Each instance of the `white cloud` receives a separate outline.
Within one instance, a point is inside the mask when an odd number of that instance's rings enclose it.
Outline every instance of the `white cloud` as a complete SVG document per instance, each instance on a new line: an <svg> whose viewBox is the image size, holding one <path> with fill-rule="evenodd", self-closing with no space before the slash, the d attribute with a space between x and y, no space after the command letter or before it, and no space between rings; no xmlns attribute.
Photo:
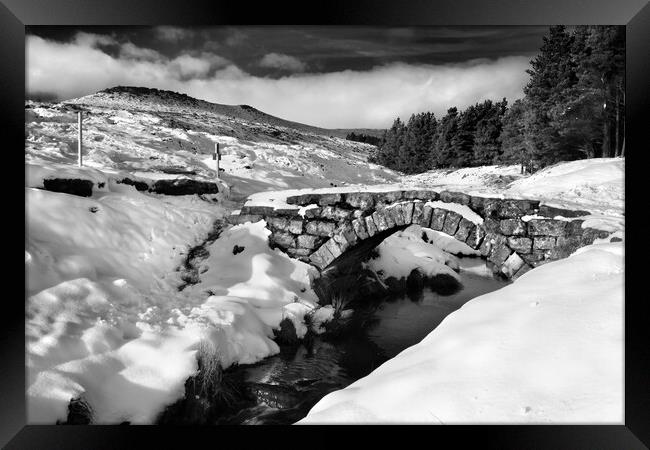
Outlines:
<svg viewBox="0 0 650 450"><path fill-rule="evenodd" d="M389 126L397 115L406 120L414 112L433 111L440 118L451 105L461 108L485 99L499 100L505 96L510 102L523 96L522 89L527 80L528 57L511 57L449 65L416 65L400 63L377 67L367 71L344 71L332 73L296 73L277 79L250 75L220 56L212 54L184 55L174 59L148 60L109 56L94 46L97 40L86 38L68 43L57 43L34 36L27 36L27 90L32 93L54 92L61 98L72 98L117 85L130 85L172 90L217 103L232 104L248 104L268 113L291 120L331 128L362 127L378 128Z"/></svg>
<svg viewBox="0 0 650 450"><path fill-rule="evenodd" d="M120 56L126 58L140 59L154 61L159 60L164 58L160 53L155 50L151 49L138 47L130 42L121 45L120 52Z"/></svg>
<svg viewBox="0 0 650 450"><path fill-rule="evenodd" d="M192 30L184 29L172 26L160 26L155 29L156 36L160 39L169 42L177 42L187 38L192 35Z"/></svg>
<svg viewBox="0 0 650 450"><path fill-rule="evenodd" d="M298 59L289 55L274 53L269 53L262 58L259 63L260 66L270 68L274 68L296 72L301 72L306 70L307 65Z"/></svg>

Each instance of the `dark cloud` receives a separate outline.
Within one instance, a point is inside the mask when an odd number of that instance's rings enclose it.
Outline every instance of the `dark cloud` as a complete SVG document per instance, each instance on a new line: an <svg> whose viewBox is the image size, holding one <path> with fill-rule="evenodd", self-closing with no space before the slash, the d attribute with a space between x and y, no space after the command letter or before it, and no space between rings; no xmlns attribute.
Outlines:
<svg viewBox="0 0 650 450"><path fill-rule="evenodd" d="M486 98L518 98L527 77L525 70L532 55L536 52L547 29L540 27L428 27L406 28L359 27L202 27L184 28L164 26L160 27L29 27L27 43L27 87L29 95L55 95L62 99L80 96L114 85L134 85L169 89L218 103L249 104L281 117L328 127L386 127L397 114L406 117L414 112L429 110L441 114L450 106L463 107Z"/></svg>

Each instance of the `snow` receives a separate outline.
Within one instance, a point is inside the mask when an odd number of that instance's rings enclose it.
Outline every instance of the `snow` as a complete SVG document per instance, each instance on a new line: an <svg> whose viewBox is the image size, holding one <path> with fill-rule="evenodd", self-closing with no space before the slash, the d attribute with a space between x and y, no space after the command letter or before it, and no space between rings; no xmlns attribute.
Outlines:
<svg viewBox="0 0 650 450"><path fill-rule="evenodd" d="M623 245L618 243L592 245L580 249L568 258L544 265L530 271L505 288L473 299L448 317L421 342L407 349L366 376L344 389L329 394L315 405L301 424L332 423L429 423L433 424L544 423L575 423L619 424L623 422Z"/></svg>
<svg viewBox="0 0 650 450"><path fill-rule="evenodd" d="M456 212L466 219L478 225L483 224L483 218L481 217L470 208L468 206L456 203L450 203L439 201L429 201L424 205L434 208L438 208Z"/></svg>
<svg viewBox="0 0 650 450"><path fill-rule="evenodd" d="M207 344L214 349L223 368L235 363L253 363L278 352L272 331L284 316L292 316L296 324L315 306L315 295L309 287L310 267L268 247L266 223L238 225L227 230L208 249L210 256L199 264L205 269L201 282L180 292L176 289L182 282L176 268L181 264L189 247L199 243L211 229L214 220L226 214L223 207L195 196L170 197L140 193L131 186L115 184L106 173L95 171L92 179L108 179L106 189L87 198L26 187L27 233L25 260L28 284L26 330L28 419L30 423L51 424L66 418L68 401L82 395L92 407L94 423L152 423L163 408L183 395L185 380L197 371L196 353L199 346ZM234 257L233 245L244 246L245 250Z"/></svg>
<svg viewBox="0 0 650 450"><path fill-rule="evenodd" d="M69 400L83 395L93 409L94 423L152 423L160 412L183 395L185 380L197 371L196 350L207 345L225 368L235 363L253 363L278 352L272 332L284 318L291 320L300 336L306 333L304 318L308 313L318 331L334 314L333 306L318 307L310 283L314 269L270 247L264 221L233 226L207 247L208 257L196 262L200 280L178 291L183 282L179 270L190 248L203 242L216 221L247 203L297 209L301 215L314 206L286 205L287 196L313 192L382 192L410 189L450 190L491 197L535 199L552 206L590 211L582 226L604 229L624 239L624 158L584 160L554 165L528 177L520 174L518 165L436 170L407 176L367 162L370 146L342 139L333 132L288 122L240 107L149 96L140 97L101 93L60 104L26 102L26 342L28 423L51 424L66 418ZM510 286L468 302L423 340L348 388L325 397L304 422L335 421L481 423L614 422L622 420L622 244L597 240L595 245L578 250L572 257L531 270ZM444 233L413 226L390 236L378 247L379 257L368 264L388 276L407 276L416 266L429 275L443 273L458 277L454 269L483 274L486 264L459 263L453 255L474 255L478 253ZM127 177L137 181L186 177L220 183L220 193L207 201L193 195L175 197L145 193L115 181ZM93 195L87 198L42 190L44 178L77 178L94 182ZM84 108L84 167L76 167L76 105ZM465 206L433 201L434 206L453 210L477 224L482 219ZM215 141L221 144L220 180L212 157ZM171 168L196 172L192 175L168 174ZM245 250L234 255L235 244Z"/></svg>
<svg viewBox="0 0 650 450"><path fill-rule="evenodd" d="M453 269L458 267L458 262L455 257L434 245L422 241L422 228L416 224L411 226L388 237L380 244L376 248L379 254L378 258L370 259L364 266L382 275L384 279L392 276L398 279L408 277L412 270L418 269L426 276L432 276L440 274L447 274L459 280L458 274Z"/></svg>

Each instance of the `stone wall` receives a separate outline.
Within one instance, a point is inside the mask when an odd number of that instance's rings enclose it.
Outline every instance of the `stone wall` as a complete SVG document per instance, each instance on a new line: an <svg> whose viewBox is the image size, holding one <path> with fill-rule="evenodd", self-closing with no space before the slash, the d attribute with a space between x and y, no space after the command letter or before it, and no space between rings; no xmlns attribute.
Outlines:
<svg viewBox="0 0 650 450"><path fill-rule="evenodd" d="M238 214L230 216L229 221L234 224L264 219L270 232L270 246L279 248L290 256L301 260L323 270L345 252L362 241L386 230L401 229L411 224L416 224L448 234L476 249L489 261L494 271L514 280L533 267L568 256L579 247L591 244L597 238L607 237L610 233L590 228L582 228L583 219L556 220L551 218L560 215L566 219L589 215L588 211L565 210L541 205L538 201L479 197L457 192L424 190L405 190L383 192L313 193L289 197L285 201L294 207L279 209L267 206L244 206ZM456 212L426 205L428 201L463 204L484 219L479 226ZM307 207L304 215L300 215L300 207Z"/></svg>

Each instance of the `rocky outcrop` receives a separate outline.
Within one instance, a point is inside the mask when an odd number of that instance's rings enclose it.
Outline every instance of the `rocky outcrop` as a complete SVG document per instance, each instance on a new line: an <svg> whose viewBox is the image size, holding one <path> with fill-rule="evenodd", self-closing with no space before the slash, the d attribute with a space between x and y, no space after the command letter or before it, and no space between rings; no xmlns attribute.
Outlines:
<svg viewBox="0 0 650 450"><path fill-rule="evenodd" d="M390 230L401 230L412 223L446 233L477 250L488 260L494 271L514 280L533 267L568 256L579 247L591 244L595 239L607 237L609 232L582 227L583 220L574 218L590 214L588 211L575 211L550 207L533 200L504 199L473 196L458 192L423 190L405 190L382 192L311 193L288 197L285 202L296 208L275 209L270 206L244 206L239 214L231 215L229 221L233 223L255 222L264 218L271 233L270 243L293 257L309 263L321 270L325 269L344 253L376 235L387 236ZM484 222L477 224L457 212L426 203L434 200L462 205L480 216ZM311 206L300 215L300 207Z"/></svg>

